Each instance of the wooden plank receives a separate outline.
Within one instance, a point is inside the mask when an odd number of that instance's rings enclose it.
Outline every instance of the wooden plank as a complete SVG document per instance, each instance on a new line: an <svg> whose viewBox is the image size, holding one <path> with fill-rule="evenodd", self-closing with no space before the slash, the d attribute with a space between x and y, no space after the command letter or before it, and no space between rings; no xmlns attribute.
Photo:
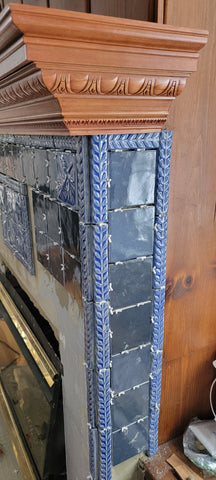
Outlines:
<svg viewBox="0 0 216 480"><path fill-rule="evenodd" d="M215 160L216 116L215 82L216 74L215 50L216 40L216 3L211 0L180 0L167 0L165 22L173 25L204 28L210 31L208 45L201 52L198 70L191 78L182 96L178 98L171 110L167 125L174 133L171 163L167 259L167 281L165 311L164 353L160 422L160 444L181 433L191 418L197 416L208 418L209 412L209 389L215 373L211 363L215 359L216 313L215 293L216 289L216 253L215 190L216 164Z"/></svg>
<svg viewBox="0 0 216 480"><path fill-rule="evenodd" d="M202 477L196 473L187 465L175 454L173 454L167 461L174 469L178 474L182 480L201 480L204 478Z"/></svg>
<svg viewBox="0 0 216 480"><path fill-rule="evenodd" d="M163 23L164 21L164 10L165 6L164 4L165 0L157 0L157 22L159 23Z"/></svg>
<svg viewBox="0 0 216 480"><path fill-rule="evenodd" d="M68 10L84 12L89 12L89 8L88 7L89 3L88 0L50 0L50 7L52 8L56 8Z"/></svg>
<svg viewBox="0 0 216 480"><path fill-rule="evenodd" d="M133 2L130 0L91 0L91 13L99 14L118 17L134 19L150 21L155 21L156 12L156 4L155 0L133 0Z"/></svg>

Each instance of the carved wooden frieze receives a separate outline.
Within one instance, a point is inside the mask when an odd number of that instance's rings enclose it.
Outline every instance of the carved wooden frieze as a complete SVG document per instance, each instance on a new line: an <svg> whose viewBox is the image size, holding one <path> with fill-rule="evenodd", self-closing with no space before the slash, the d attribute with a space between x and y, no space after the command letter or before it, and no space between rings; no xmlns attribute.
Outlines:
<svg viewBox="0 0 216 480"><path fill-rule="evenodd" d="M197 69L199 51L207 41L207 32L173 27L153 23L107 17L95 15L23 5L12 4L3 10L0 16L0 133L85 134L109 132L125 132L160 131L166 120L172 100L182 92L188 76Z"/></svg>

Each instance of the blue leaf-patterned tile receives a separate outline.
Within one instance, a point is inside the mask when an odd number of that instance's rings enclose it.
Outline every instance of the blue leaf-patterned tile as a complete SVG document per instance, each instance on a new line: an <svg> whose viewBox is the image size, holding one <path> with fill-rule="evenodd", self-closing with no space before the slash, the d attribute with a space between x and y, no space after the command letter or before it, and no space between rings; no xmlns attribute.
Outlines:
<svg viewBox="0 0 216 480"><path fill-rule="evenodd" d="M109 306L108 302L101 302L95 304L95 352L96 364L98 369L105 369L110 367L110 343L109 320Z"/></svg>
<svg viewBox="0 0 216 480"><path fill-rule="evenodd" d="M90 473L92 477L92 478L96 478L98 470L98 454L97 456L98 448L98 431L95 427L94 429L90 428L89 431L89 453Z"/></svg>
<svg viewBox="0 0 216 480"><path fill-rule="evenodd" d="M93 135L90 140L90 170L91 192L91 203L92 207L91 218L93 223L107 222L107 135Z"/></svg>
<svg viewBox="0 0 216 480"><path fill-rule="evenodd" d="M144 259L131 260L120 264L113 264L109 265L110 296L110 304L113 309L118 309L139 303L148 301L152 299L152 257L148 257Z"/></svg>
<svg viewBox="0 0 216 480"><path fill-rule="evenodd" d="M138 454L147 450L148 446L148 418L145 418L144 420L138 423L133 424L120 430L112 434L113 454L113 464L114 466Z"/></svg>
<svg viewBox="0 0 216 480"><path fill-rule="evenodd" d="M160 139L158 161L157 165L156 186L156 215L162 215L168 213L169 191L169 180L170 166L170 162L172 143L172 131L162 131L160 134Z"/></svg>
<svg viewBox="0 0 216 480"><path fill-rule="evenodd" d="M80 263L73 258L66 252L64 252L64 267L65 283L65 287L66 289L77 302L80 306L82 303L81 279L81 268Z"/></svg>
<svg viewBox="0 0 216 480"><path fill-rule="evenodd" d="M50 238L59 245L61 245L61 234L60 213L60 208L59 204L55 201L53 201L46 197L45 202L45 208L47 223L47 233Z"/></svg>
<svg viewBox="0 0 216 480"><path fill-rule="evenodd" d="M102 430L111 427L111 423L110 400L110 368L100 370L97 374L97 417L99 430Z"/></svg>
<svg viewBox="0 0 216 480"><path fill-rule="evenodd" d="M112 354L114 355L119 353L125 350L133 348L146 343L150 342L151 338L152 326L151 320L152 312L152 304L153 303L149 302L145 304L137 307L126 309L121 312L110 315L110 326L112 333Z"/></svg>
<svg viewBox="0 0 216 480"><path fill-rule="evenodd" d="M129 390L122 395L112 398L111 410L112 422L112 431L115 432L123 427L135 422L143 418L148 416L149 412L149 383L146 383L138 388Z"/></svg>
<svg viewBox="0 0 216 480"><path fill-rule="evenodd" d="M134 258L150 255L152 255L153 251L154 221L154 207L146 207L144 208L134 208L116 212L109 212L109 233L111 236L111 241L109 244L109 262L114 262L128 260Z"/></svg>
<svg viewBox="0 0 216 480"><path fill-rule="evenodd" d="M57 152L56 156L57 164L57 197L60 201L72 206L77 207L77 185L76 162L76 158L74 153L70 152Z"/></svg>
<svg viewBox="0 0 216 480"><path fill-rule="evenodd" d="M84 324L84 328L85 350L85 362L87 366L89 369L93 369L95 366L95 313L94 309L95 305L94 306L93 302L89 302L83 299L83 306Z"/></svg>
<svg viewBox="0 0 216 480"><path fill-rule="evenodd" d="M149 376L151 367L150 345L149 344L143 347L123 352L125 353L112 356L111 383L111 388L116 394L126 390L130 389L135 386L139 385L149 380Z"/></svg>
<svg viewBox="0 0 216 480"><path fill-rule="evenodd" d="M160 133L142 133L140 134L113 134L107 136L108 140L108 150L114 150L142 149L146 148L147 149L155 149L159 147L159 143Z"/></svg>
<svg viewBox="0 0 216 480"><path fill-rule="evenodd" d="M141 151L127 151L113 152L109 153L109 177L111 181L110 183L109 196L109 207L110 209L154 203L155 189L156 161L156 150L145 150Z"/></svg>
<svg viewBox="0 0 216 480"><path fill-rule="evenodd" d="M100 478L100 480L111 480L112 476L111 461L111 451L112 453L111 444L111 428L108 428L101 431L99 431L99 473L98 478Z"/></svg>
<svg viewBox="0 0 216 480"><path fill-rule="evenodd" d="M67 207L60 205L60 221L61 233L62 245L65 250L72 255L74 255L79 261L80 257L79 232L79 219L78 214Z"/></svg>
<svg viewBox="0 0 216 480"><path fill-rule="evenodd" d="M93 263L92 240L92 225L86 225L81 222L79 224L80 246L81 267L82 279L82 293L83 297L89 301L93 301Z"/></svg>
<svg viewBox="0 0 216 480"><path fill-rule="evenodd" d="M94 286L94 298L96 302L98 302L109 299L109 292L108 269L108 224L101 224L93 226L93 264Z"/></svg>

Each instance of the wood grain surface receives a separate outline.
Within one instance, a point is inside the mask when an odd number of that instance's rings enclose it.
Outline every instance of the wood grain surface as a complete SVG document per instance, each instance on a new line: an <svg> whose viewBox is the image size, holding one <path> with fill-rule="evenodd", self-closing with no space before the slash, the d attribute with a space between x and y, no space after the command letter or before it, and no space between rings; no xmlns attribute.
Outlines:
<svg viewBox="0 0 216 480"><path fill-rule="evenodd" d="M159 437L161 443L182 432L186 425L193 416L208 417L210 412L209 403L209 391L211 382L215 374L212 361L216 356L216 203L216 167L215 154L216 132L216 102L214 93L216 73L215 51L216 41L216 3L211 0L181 0L166 0L165 22L174 25L209 29L210 34L208 44L201 52L198 72L187 81L187 87L171 109L166 127L174 130L173 147L171 162L170 193L167 260L167 280L165 314L165 329L161 408Z"/></svg>

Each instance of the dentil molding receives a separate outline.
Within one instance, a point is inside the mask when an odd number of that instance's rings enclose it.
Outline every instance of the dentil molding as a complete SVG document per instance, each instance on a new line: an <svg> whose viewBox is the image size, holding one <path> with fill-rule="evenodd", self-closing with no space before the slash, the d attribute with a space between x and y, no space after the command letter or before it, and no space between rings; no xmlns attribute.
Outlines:
<svg viewBox="0 0 216 480"><path fill-rule="evenodd" d="M145 22L24 5L10 4L0 14L0 133L41 134L61 134L65 135L157 131L161 130L166 120L172 100L181 93L190 74L196 70L200 49L207 43L207 32Z"/></svg>

